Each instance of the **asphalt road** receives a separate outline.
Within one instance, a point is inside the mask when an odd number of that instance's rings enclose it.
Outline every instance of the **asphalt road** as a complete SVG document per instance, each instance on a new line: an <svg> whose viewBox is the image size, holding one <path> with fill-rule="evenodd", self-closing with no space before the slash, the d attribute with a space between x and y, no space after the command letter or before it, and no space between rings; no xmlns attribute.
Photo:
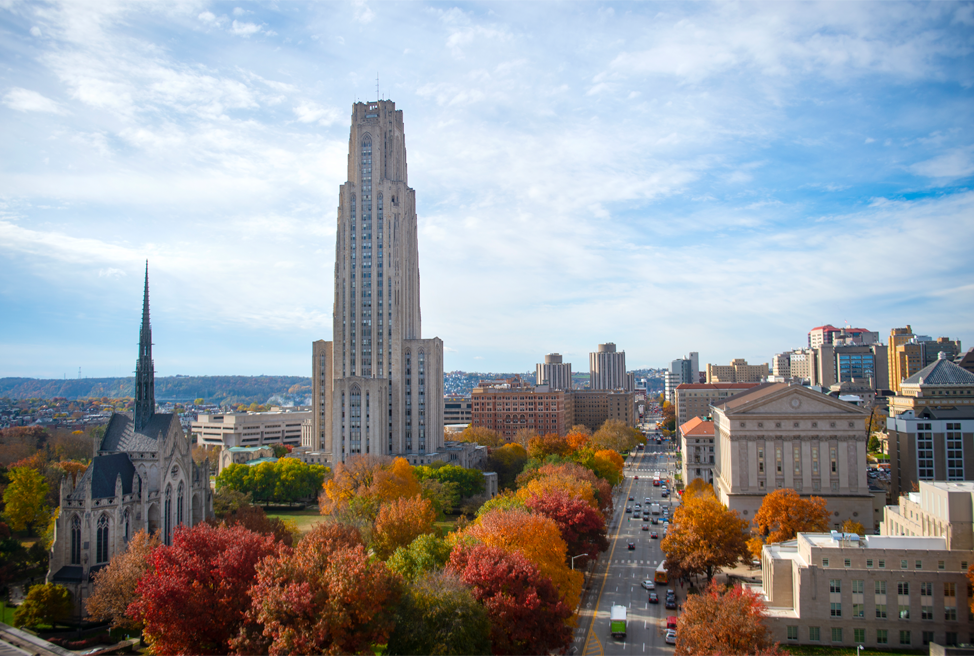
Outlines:
<svg viewBox="0 0 974 656"><path fill-rule="evenodd" d="M662 488L652 486L652 475L657 472L672 482L675 469L673 457L668 453L669 444L656 445L654 441L637 455L626 460L625 479L615 499L615 513L609 528L610 547L600 560L583 608L573 653L588 656L610 656L636 654L672 654L673 646L664 643L665 618L678 612L664 608L666 587L675 588L679 604L683 601L683 590L675 583L657 586L658 604L648 604L649 592L641 587L642 580L654 578L656 568L663 558L659 544L662 537L662 525L653 525L625 512L627 506L644 505L646 497L672 512L678 502L660 497ZM616 604L627 606L627 635L624 640L611 638L609 625L610 607ZM658 531L659 539L651 539L652 530ZM641 531L643 524L649 524L649 531ZM635 544L634 550L627 549L630 542Z"/></svg>

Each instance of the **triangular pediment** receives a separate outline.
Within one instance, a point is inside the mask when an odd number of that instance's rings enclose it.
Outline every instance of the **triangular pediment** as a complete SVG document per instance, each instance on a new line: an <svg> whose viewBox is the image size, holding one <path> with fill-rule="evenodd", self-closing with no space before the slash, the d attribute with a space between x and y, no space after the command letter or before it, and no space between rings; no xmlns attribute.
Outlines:
<svg viewBox="0 0 974 656"><path fill-rule="evenodd" d="M752 401L742 399L742 403L725 411L728 416L761 415L795 416L802 415L848 415L852 417L862 417L868 415L869 411L847 402L802 387L783 385L781 389L759 396Z"/></svg>

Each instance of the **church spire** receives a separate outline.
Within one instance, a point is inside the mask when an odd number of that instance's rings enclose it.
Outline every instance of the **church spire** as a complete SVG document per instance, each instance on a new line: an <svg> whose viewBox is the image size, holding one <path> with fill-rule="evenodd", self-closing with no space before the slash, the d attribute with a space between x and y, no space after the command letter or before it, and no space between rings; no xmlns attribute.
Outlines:
<svg viewBox="0 0 974 656"><path fill-rule="evenodd" d="M140 332L139 355L137 362L135 381L135 407L134 416L135 430L139 431L146 426L154 413L155 408L154 389L154 367L151 350L152 345L149 307L148 261L146 266L142 322Z"/></svg>

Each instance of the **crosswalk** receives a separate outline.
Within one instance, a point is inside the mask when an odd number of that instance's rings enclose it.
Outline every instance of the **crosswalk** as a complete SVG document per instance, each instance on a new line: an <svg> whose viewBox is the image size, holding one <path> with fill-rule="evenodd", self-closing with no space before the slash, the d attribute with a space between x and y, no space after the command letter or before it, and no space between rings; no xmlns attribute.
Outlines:
<svg viewBox="0 0 974 656"><path fill-rule="evenodd" d="M647 565L658 565L659 561L653 560L622 559L613 559L610 563L617 564Z"/></svg>

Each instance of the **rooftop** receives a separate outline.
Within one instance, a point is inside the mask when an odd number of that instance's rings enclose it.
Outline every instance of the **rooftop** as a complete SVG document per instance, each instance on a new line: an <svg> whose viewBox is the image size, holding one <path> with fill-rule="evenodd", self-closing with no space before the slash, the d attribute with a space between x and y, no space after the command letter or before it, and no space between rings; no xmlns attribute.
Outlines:
<svg viewBox="0 0 974 656"><path fill-rule="evenodd" d="M893 536L866 536L862 538L854 534L837 534L841 536L855 536L855 539L843 540L837 539L834 533L799 533L800 537L812 543L813 546L820 548L861 548L883 550L903 550L907 549L928 551L947 550L946 537Z"/></svg>
<svg viewBox="0 0 974 656"><path fill-rule="evenodd" d="M974 374L953 363L941 352L936 361L925 367L915 374L904 380L902 384L907 385L974 385Z"/></svg>
<svg viewBox="0 0 974 656"><path fill-rule="evenodd" d="M715 433L714 422L705 420L699 417L694 417L680 426L680 430L684 436L703 437L714 437Z"/></svg>

